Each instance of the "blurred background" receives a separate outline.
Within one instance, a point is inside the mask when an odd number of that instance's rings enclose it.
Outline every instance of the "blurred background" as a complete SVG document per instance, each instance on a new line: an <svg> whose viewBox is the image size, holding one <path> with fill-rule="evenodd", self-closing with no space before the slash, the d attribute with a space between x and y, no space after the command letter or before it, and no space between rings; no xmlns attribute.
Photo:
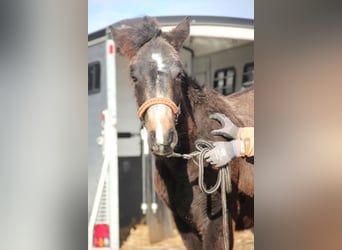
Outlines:
<svg viewBox="0 0 342 250"><path fill-rule="evenodd" d="M222 0L204 1L197 1L193 0L185 1L178 0L170 1L164 1L150 0L143 3L137 0L120 1L100 0L88 0L88 33L90 33L103 28L110 24L117 22L124 19L145 16L143 15L156 16L171 16L188 15L197 16L201 15L208 16L222 16L254 19L254 0L230 0L226 1Z"/></svg>

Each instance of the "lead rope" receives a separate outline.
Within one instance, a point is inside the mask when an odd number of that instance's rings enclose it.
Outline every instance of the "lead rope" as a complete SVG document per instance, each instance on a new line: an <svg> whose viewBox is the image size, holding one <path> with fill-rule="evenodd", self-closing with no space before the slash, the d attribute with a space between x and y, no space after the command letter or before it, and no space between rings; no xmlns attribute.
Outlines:
<svg viewBox="0 0 342 250"><path fill-rule="evenodd" d="M231 178L228 164L224 166L219 168L218 177L216 182L214 186L209 189L206 188L204 181L204 157L207 152L214 148L213 144L211 142L204 140L195 140L195 146L197 150L189 154L174 153L168 157L179 157L187 160L191 159L198 165L199 169L199 179L198 184L201 191L207 194L211 194L218 190L221 185L221 191L222 212L223 216L223 226L224 246L226 250L229 250L229 236L228 219L227 206L226 193L230 193L232 189L231 182ZM194 157L198 157L198 164L194 159Z"/></svg>

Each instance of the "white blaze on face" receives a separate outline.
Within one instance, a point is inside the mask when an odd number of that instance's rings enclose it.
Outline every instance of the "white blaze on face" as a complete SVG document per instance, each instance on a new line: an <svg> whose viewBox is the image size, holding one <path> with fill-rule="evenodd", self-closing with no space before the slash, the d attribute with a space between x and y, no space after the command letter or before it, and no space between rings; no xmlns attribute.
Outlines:
<svg viewBox="0 0 342 250"><path fill-rule="evenodd" d="M156 63L159 71L163 71L165 68L165 63L164 65L163 60L160 54L158 53L152 53L152 58Z"/></svg>
<svg viewBox="0 0 342 250"><path fill-rule="evenodd" d="M156 104L148 109L149 117L153 117L153 121L151 120L152 123L154 123L156 135L156 143L159 144L165 144L164 137L165 132L167 126L168 128L167 124L171 124L172 120L169 119L172 118L172 110L167 106L163 104ZM152 58L156 63L158 71L165 71L166 66L163 62L163 60L160 54L158 53L152 53ZM156 95L156 97L164 97L162 92L160 92L159 83L159 74L157 74Z"/></svg>
<svg viewBox="0 0 342 250"><path fill-rule="evenodd" d="M165 65L161 56L159 53L152 53L152 58L155 62L157 65L157 70L159 71L163 71L165 69ZM163 95L164 94L160 93L160 85L159 87L160 81L159 73L157 73L156 86L156 97L163 97Z"/></svg>
<svg viewBox="0 0 342 250"><path fill-rule="evenodd" d="M160 118L165 115L165 105L157 105L156 108L156 122L156 143L159 144L164 144L164 132L163 125Z"/></svg>
<svg viewBox="0 0 342 250"><path fill-rule="evenodd" d="M150 124L152 130L155 130L155 143L160 145L164 145L168 143L164 140L164 136L167 132L173 125L173 118L171 109L167 106L163 104L158 104L151 106L147 111L147 112L149 119L148 123Z"/></svg>

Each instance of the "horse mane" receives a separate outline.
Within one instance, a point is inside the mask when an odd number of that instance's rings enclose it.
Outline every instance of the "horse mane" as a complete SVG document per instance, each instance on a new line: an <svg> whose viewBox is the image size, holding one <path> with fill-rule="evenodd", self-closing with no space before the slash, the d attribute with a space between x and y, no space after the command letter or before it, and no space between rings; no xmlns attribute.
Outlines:
<svg viewBox="0 0 342 250"><path fill-rule="evenodd" d="M222 113L229 117L237 126L254 126L254 88L252 88L226 96L224 96L216 91L204 85L200 85L196 80L186 75L184 81L185 87L183 87L183 93L186 93L189 100L188 103L191 107L190 114L194 120L198 120L206 126L207 130L211 130L213 126L212 119L209 119L209 114L217 112ZM199 117L194 117L197 113Z"/></svg>
<svg viewBox="0 0 342 250"><path fill-rule="evenodd" d="M161 35L161 30L159 25L156 19L148 16L141 18L129 19L122 21L117 24L115 28L111 26L109 27L111 30L116 42L119 49L119 53L127 55L128 59L131 59L135 54L142 46L153 38L157 37ZM116 34L120 31L120 35Z"/></svg>

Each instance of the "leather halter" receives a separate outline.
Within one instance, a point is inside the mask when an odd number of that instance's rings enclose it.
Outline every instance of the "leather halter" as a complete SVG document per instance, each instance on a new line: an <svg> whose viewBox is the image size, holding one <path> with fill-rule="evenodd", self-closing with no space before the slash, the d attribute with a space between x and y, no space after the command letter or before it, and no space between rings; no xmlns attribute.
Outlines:
<svg viewBox="0 0 342 250"><path fill-rule="evenodd" d="M142 120L144 114L147 109L152 106L158 104L163 104L171 108L171 109L176 116L178 115L179 109L177 106L171 99L162 97L163 98L152 98L145 101L139 108L137 112L139 119Z"/></svg>

